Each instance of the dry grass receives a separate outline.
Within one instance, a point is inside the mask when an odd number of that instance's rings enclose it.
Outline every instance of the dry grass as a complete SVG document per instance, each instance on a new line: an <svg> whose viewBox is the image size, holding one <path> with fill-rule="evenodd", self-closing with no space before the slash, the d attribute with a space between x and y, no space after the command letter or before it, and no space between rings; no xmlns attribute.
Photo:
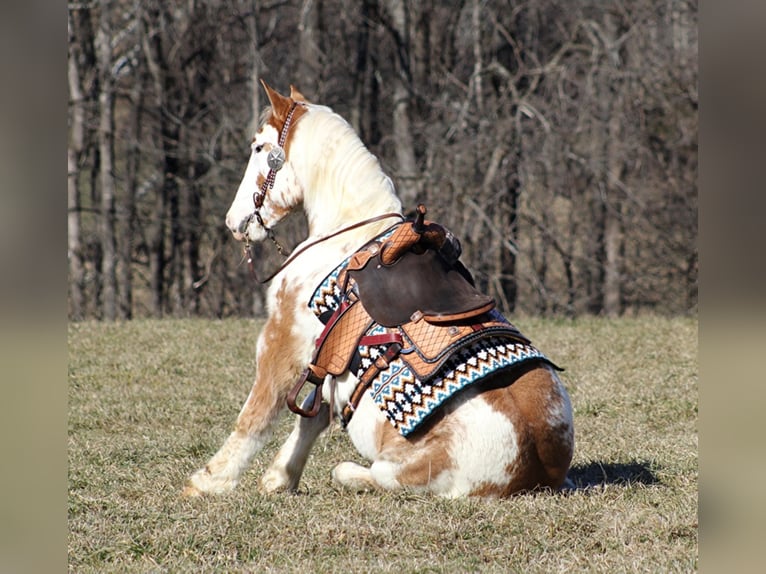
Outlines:
<svg viewBox="0 0 766 574"><path fill-rule="evenodd" d="M253 353L258 324L250 321L163 320L110 325L95 322L69 325L69 567L72 572L494 572L688 572L697 570L697 420L697 320L646 317L637 319L517 320L518 327L562 367L575 409L577 446L570 477L577 487L570 493L524 495L503 501L448 501L407 493L348 494L336 489L330 481L331 466L344 459L360 460L341 430L333 429L320 438L309 461L299 494L259 495L256 483L292 423L288 415L280 420L273 439L235 492L221 497L187 501L179 496L184 479L220 446L248 392L254 367Z"/></svg>

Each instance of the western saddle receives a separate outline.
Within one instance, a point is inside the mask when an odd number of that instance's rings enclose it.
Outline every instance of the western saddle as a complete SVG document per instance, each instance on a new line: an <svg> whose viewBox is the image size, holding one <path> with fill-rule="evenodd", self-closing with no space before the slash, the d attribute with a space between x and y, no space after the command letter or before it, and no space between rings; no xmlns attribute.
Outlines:
<svg viewBox="0 0 766 574"><path fill-rule="evenodd" d="M326 326L318 339L312 360L288 395L287 404L292 411L303 416L316 416L321 405L321 386L347 371L352 363L359 365L358 348L375 346L382 351L356 371L359 382L342 414L342 425L347 425L364 393L375 379L396 358L402 358L419 380L426 381L438 374L440 369L453 354L485 337L500 337L526 344L530 341L494 310L494 299L478 291L470 273L459 260L461 249L459 240L442 225L425 220L426 208L420 204L414 221L399 223L393 232L373 240L352 255L338 273L337 284L341 286L339 303L328 317L323 317ZM312 406L305 410L296 404L297 396L307 381L317 386ZM382 327L369 334L376 325Z"/></svg>

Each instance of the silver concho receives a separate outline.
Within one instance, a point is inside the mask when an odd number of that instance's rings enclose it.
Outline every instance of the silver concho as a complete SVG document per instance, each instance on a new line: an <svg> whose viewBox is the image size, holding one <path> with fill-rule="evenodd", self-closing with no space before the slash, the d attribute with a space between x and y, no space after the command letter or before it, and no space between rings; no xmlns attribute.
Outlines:
<svg viewBox="0 0 766 574"><path fill-rule="evenodd" d="M269 152L267 158L267 163L270 168L275 171L279 171L283 166L285 162L286 158L285 152L283 148L278 146L274 146Z"/></svg>

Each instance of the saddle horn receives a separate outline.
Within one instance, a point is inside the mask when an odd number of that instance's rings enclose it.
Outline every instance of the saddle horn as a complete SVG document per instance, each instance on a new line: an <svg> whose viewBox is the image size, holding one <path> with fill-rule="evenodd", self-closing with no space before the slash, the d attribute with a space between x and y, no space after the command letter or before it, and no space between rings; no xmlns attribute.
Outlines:
<svg viewBox="0 0 766 574"><path fill-rule="evenodd" d="M396 261L407 251L417 246L425 250L430 249L436 251L448 264L453 264L459 259L462 249L459 240L445 227L437 223L425 221L425 217L427 210L423 203L417 205L415 220L408 224L403 224L391 238L382 246L380 257L383 264L390 265Z"/></svg>

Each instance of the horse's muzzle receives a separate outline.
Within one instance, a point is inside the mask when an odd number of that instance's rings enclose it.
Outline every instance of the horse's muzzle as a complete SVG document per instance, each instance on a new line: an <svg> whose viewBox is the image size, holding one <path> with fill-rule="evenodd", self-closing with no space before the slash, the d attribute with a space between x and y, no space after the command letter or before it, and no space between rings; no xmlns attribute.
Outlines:
<svg viewBox="0 0 766 574"><path fill-rule="evenodd" d="M240 241L245 241L248 235L249 227L254 218L253 213L243 218L238 224L234 224L227 216L226 225L233 235L235 240Z"/></svg>
<svg viewBox="0 0 766 574"><path fill-rule="evenodd" d="M251 213L240 222L237 228L236 232L242 234L246 233L248 227L254 218L254 214Z"/></svg>

